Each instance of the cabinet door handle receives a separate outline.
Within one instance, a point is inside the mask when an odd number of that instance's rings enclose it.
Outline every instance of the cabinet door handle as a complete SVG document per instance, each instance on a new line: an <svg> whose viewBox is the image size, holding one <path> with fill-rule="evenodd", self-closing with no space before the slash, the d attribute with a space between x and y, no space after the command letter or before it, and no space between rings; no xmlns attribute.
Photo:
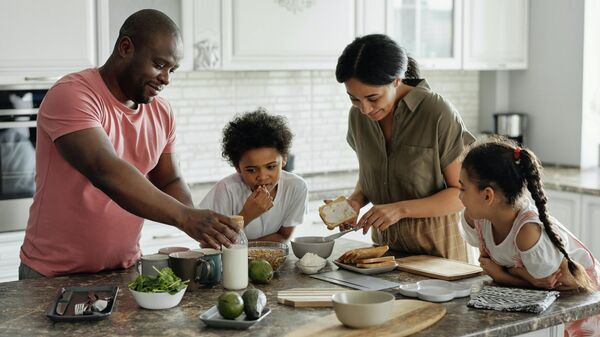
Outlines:
<svg viewBox="0 0 600 337"><path fill-rule="evenodd" d="M55 82L61 77L55 76L49 76L31 77L27 76L23 78L26 81L36 81L51 82Z"/></svg>
<svg viewBox="0 0 600 337"><path fill-rule="evenodd" d="M163 235L158 235L151 237L154 239L166 239L182 237L184 235L180 234L167 234Z"/></svg>

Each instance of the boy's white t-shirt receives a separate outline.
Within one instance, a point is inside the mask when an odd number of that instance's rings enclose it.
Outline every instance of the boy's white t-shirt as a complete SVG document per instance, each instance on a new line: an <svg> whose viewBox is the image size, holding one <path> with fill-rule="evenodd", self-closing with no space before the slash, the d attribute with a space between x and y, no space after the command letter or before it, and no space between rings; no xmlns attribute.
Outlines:
<svg viewBox="0 0 600 337"><path fill-rule="evenodd" d="M302 223L308 208L308 188L306 182L298 175L285 171L281 171L273 207L245 226L245 233L248 239L256 239L276 232L282 227L293 227ZM197 207L203 209L209 209L225 215L235 215L239 214L252 191L243 181L239 173L235 173L222 179L211 189Z"/></svg>

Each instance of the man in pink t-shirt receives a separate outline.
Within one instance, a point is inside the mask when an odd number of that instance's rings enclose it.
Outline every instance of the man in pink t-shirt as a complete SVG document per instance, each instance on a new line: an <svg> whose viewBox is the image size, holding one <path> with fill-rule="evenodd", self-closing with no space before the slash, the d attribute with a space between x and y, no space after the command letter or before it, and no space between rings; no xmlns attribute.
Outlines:
<svg viewBox="0 0 600 337"><path fill-rule="evenodd" d="M167 85L182 56L180 31L172 20L157 10L142 10L131 15L122 26L113 53L102 67L65 76L49 90L39 110L36 157L36 190L21 251L20 279L41 276L52 277L62 275L131 267L140 256L139 241L143 217L178 227L192 237L217 248L221 245L229 246L236 238L238 229L229 225L229 218L208 210L194 209L189 189L180 174L174 153L175 125L173 113L168 103L156 95Z"/></svg>

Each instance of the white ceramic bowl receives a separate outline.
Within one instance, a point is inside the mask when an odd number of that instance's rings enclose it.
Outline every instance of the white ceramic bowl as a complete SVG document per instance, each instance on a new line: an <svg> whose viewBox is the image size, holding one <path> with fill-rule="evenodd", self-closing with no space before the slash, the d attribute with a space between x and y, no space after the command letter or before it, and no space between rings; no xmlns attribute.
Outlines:
<svg viewBox="0 0 600 337"><path fill-rule="evenodd" d="M137 303L142 307L148 309L164 309L171 308L177 306L180 302L186 290L186 287L177 293L172 295L166 292L159 293L141 292L129 289Z"/></svg>
<svg viewBox="0 0 600 337"><path fill-rule="evenodd" d="M297 258L300 259L307 253L310 252L316 254L325 259L327 259L331 254L336 240L334 240L323 242L322 237L314 236L308 236L304 237L300 237L294 238L291 242L292 251Z"/></svg>
<svg viewBox="0 0 600 337"><path fill-rule="evenodd" d="M380 291L352 291L334 294L332 298L333 306L337 318L345 325L352 328L362 328L380 325L386 322L390 318L393 308L395 298L392 294Z"/></svg>
<svg viewBox="0 0 600 337"><path fill-rule="evenodd" d="M302 273L307 274L314 274L316 273L323 268L328 263L325 259L322 264L316 265L306 265L302 264L299 260L296 264L296 266L300 269Z"/></svg>

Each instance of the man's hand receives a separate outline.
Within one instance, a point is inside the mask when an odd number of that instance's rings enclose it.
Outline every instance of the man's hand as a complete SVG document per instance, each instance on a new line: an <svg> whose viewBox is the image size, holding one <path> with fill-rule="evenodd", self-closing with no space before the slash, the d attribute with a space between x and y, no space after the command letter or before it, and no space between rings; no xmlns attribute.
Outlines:
<svg viewBox="0 0 600 337"><path fill-rule="evenodd" d="M219 250L221 245L226 247L230 247L237 237L237 233L242 229L236 227L231 224L229 217L209 210L205 210L189 208L184 218L185 219L179 228L193 238L201 243L204 248L207 245Z"/></svg>
<svg viewBox="0 0 600 337"><path fill-rule="evenodd" d="M244 218L246 225L273 207L273 199L270 194L266 187L260 186L248 197L240 213Z"/></svg>

